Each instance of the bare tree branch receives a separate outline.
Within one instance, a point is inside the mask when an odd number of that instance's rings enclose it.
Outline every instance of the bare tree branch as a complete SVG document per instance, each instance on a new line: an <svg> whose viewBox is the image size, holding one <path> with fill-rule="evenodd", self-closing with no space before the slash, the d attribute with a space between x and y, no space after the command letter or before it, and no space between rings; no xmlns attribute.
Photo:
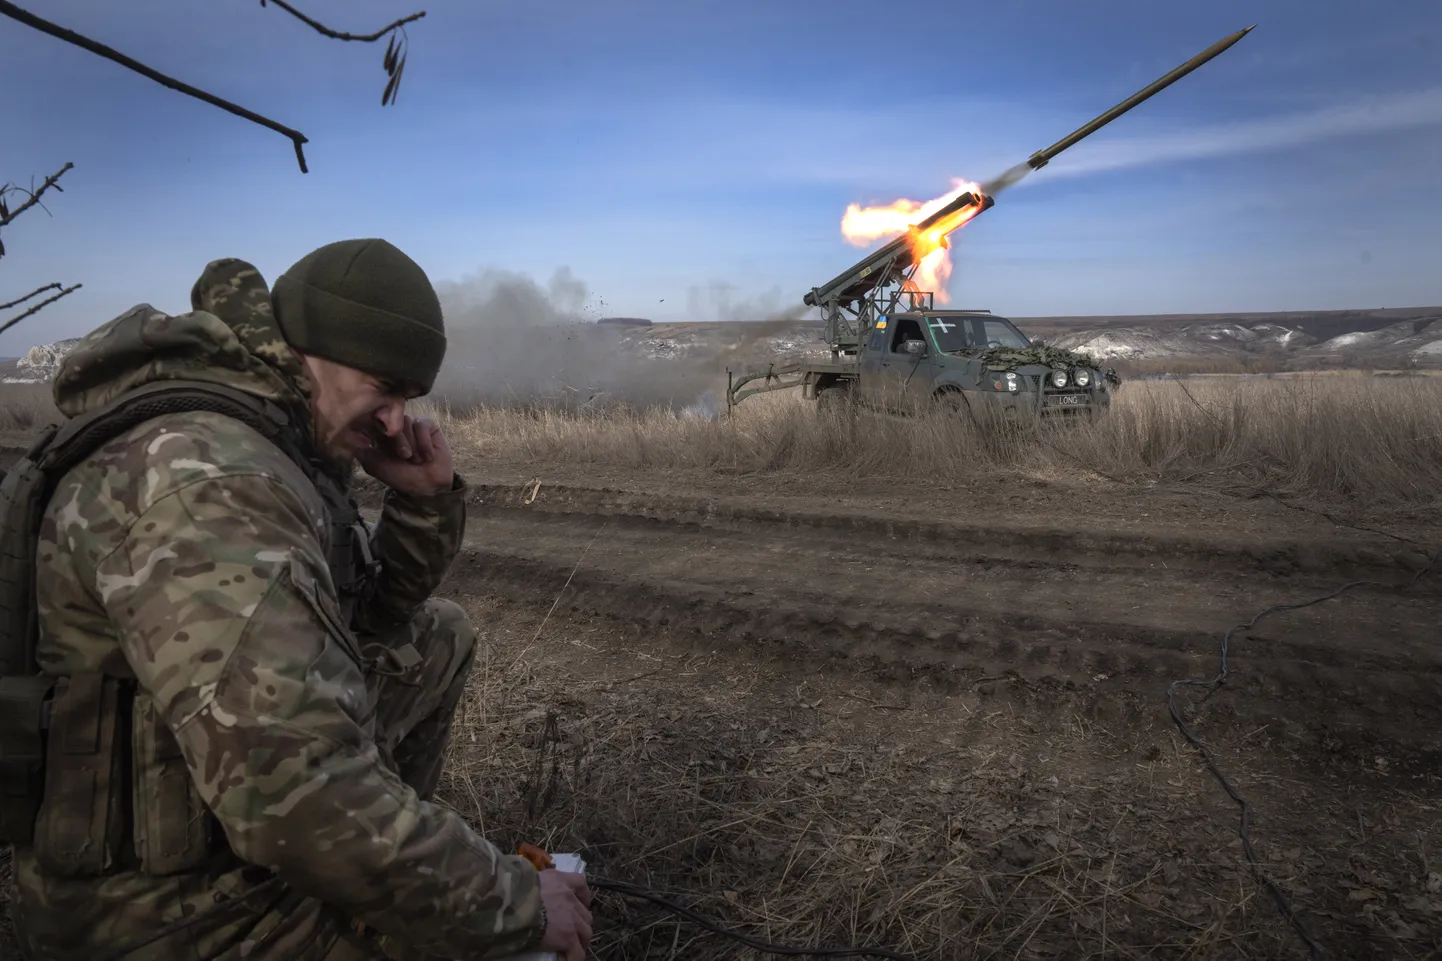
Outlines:
<svg viewBox="0 0 1442 961"><path fill-rule="evenodd" d="M60 193L64 191L58 184L59 178L74 165L68 161L62 169L49 176L38 190L29 190L10 184L0 185L0 226L7 225L29 208L37 204L48 213L48 209L40 201L41 195L47 190L53 188ZM14 211L9 210L4 196L12 192L26 193L30 198ZM0 258L3 258L6 252L3 241L0 241Z"/></svg>
<svg viewBox="0 0 1442 961"><path fill-rule="evenodd" d="M58 179L75 165L69 161L59 171L47 177L41 187L37 190L30 191L11 184L0 187L0 226L7 225L27 209L38 203L41 195L47 190L52 188L61 193L64 189L58 186ZM11 191L29 193L29 199L13 211L9 210L4 200L4 195Z"/></svg>
<svg viewBox="0 0 1442 961"><path fill-rule="evenodd" d="M76 284L62 290L57 294L33 306L24 312L0 324L0 333L3 333L22 320L38 312L45 307L67 295L75 290L79 289L84 285ZM61 286L57 283L45 288L40 288L42 290ZM32 294L20 299L22 301L35 294Z"/></svg>
<svg viewBox="0 0 1442 961"><path fill-rule="evenodd" d="M395 103L401 77L406 63L408 40L404 25L422 18L427 14L423 10L395 21L383 28L370 34L361 35L338 31L324 25L302 13L285 0L260 0L262 8L272 2L324 36L345 41L373 42L390 35L383 61L383 66L389 78L382 97L382 106Z"/></svg>
<svg viewBox="0 0 1442 961"><path fill-rule="evenodd" d="M38 17L5 0L0 0L0 14L128 68L170 89L183 93L278 132L291 138L302 174L308 172L302 147L309 140L304 134L237 105L167 76L109 47Z"/></svg>
<svg viewBox="0 0 1442 961"><path fill-rule="evenodd" d="M421 11L397 20L383 28L370 34L362 35L336 31L320 23L300 12L284 0L260 0L261 6L265 7L270 1L325 36L345 41L375 42L392 31L402 27L406 24L420 19L426 16L426 11Z"/></svg>
<svg viewBox="0 0 1442 961"><path fill-rule="evenodd" d="M5 310L17 306L27 300L47 290L61 288L61 283L51 283L35 290L11 302L0 304L0 310Z"/></svg>

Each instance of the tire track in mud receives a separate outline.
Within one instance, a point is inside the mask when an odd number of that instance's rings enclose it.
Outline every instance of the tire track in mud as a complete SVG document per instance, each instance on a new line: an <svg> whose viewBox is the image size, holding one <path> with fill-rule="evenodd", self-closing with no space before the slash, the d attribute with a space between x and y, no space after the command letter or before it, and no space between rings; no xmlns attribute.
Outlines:
<svg viewBox="0 0 1442 961"><path fill-rule="evenodd" d="M1279 575L1318 574L1334 579L1369 579L1404 585L1427 560L1423 551L1404 543L1338 529L1337 536L1324 539L1191 535L1150 530L1127 531L1086 527L1081 523L1063 527L956 518L921 519L911 515L886 516L881 510L797 510L788 506L767 506L739 499L710 499L624 490L550 485L540 488L479 484L472 486L474 508L483 513L507 508L522 509L533 515L593 515L611 518L613 526L679 525L688 530L737 531L802 538L831 537L906 545L909 550L934 553L937 558L992 558L1011 565L1102 562L1109 566L1151 567L1163 562L1171 569L1216 571L1225 574L1263 573Z"/></svg>
<svg viewBox="0 0 1442 961"><path fill-rule="evenodd" d="M1409 580L1420 562L1379 539L1309 543L1249 539L1219 542L1174 535L1027 529L1008 541L996 525L777 511L765 506L571 488L522 504L529 491L478 490L467 550L451 573L470 590L494 592L547 609L560 597L557 611L602 616L622 623L691 632L711 642L745 643L763 655L825 667L862 668L899 681L924 674L947 683L986 685L1004 678L1037 698L1128 699L1158 705L1167 682L1214 675L1222 634L1266 606L1309 599L1359 576L1398 586ZM1233 639L1230 680L1215 709L1251 723L1281 717L1335 740L1384 740L1430 756L1442 746L1442 648L1435 642L1439 593L1432 577L1414 591L1366 587L1307 610L1279 614Z"/></svg>

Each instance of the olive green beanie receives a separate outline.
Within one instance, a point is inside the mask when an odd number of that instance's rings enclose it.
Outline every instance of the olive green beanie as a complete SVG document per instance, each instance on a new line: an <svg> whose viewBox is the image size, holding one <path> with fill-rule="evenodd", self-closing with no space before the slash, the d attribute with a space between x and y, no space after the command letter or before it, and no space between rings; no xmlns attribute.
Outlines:
<svg viewBox="0 0 1442 961"><path fill-rule="evenodd" d="M441 307L435 290L423 269L399 249L382 239L348 239L326 245L307 254L277 278L272 291L272 304L284 338L297 350L372 374L419 387L424 394L430 392L447 349Z"/></svg>

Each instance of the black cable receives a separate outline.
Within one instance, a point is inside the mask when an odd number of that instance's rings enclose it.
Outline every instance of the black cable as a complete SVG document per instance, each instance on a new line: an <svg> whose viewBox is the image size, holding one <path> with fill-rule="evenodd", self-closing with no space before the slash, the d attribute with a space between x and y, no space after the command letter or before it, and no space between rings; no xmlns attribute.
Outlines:
<svg viewBox="0 0 1442 961"><path fill-rule="evenodd" d="M1276 605L1258 612L1248 623L1234 626L1225 633L1221 646L1219 672L1210 680L1183 679L1172 682L1165 691L1170 715L1185 738L1201 755L1210 772L1240 809L1238 833L1249 863L1266 888L1277 908L1307 946L1314 961L1323 957L1322 949L1297 915L1289 900L1277 884L1262 870L1250 837L1250 804L1236 789L1220 768L1209 750L1183 719L1175 697L1181 687L1190 686L1214 689L1223 684L1229 672L1228 661L1231 638L1237 631L1251 628L1264 618L1274 613L1309 607L1334 598L1354 588L1366 586L1386 588L1394 586L1382 582L1362 580L1350 582L1320 597L1297 603ZM1442 551L1437 551L1402 589L1410 589L1433 567Z"/></svg>
<svg viewBox="0 0 1442 961"><path fill-rule="evenodd" d="M875 947L803 948L774 944L727 928L675 902L637 886L603 878L587 877L588 886L651 902L671 913L691 921L704 929L727 937L765 953L793 956L833 957L862 956L889 959L893 961L920 961L915 957Z"/></svg>
<svg viewBox="0 0 1442 961"><path fill-rule="evenodd" d="M1323 958L1323 951L1279 886L1262 869L1250 836L1250 805L1221 770L1210 751L1183 718L1176 697L1180 688L1190 686L1214 689L1224 683L1229 673L1228 661L1232 636L1239 630L1249 629L1271 614L1305 608L1333 599L1348 591L1365 586L1387 588L1394 586L1383 582L1361 580L1347 583L1324 595L1303 602L1275 605L1258 612L1248 623L1233 626L1223 637L1218 674L1210 680L1182 679L1172 682L1166 690L1169 713L1186 740L1200 753L1209 771L1241 810L1238 831L1247 859L1281 913L1308 948L1313 961ZM835 957L859 956L892 959L896 961L918 961L913 957L884 949L867 947L826 948L801 948L776 944L746 935L703 917L694 911L664 897L632 884L596 877L587 879L590 886L650 902L709 931L734 940L765 953L790 956ZM1432 569L1442 552L1437 550L1402 589L1407 591Z"/></svg>

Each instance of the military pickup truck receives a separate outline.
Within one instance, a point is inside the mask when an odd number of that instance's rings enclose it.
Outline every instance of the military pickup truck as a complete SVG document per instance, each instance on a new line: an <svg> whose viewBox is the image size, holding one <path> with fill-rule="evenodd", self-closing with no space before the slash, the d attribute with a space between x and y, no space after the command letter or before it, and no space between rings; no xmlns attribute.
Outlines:
<svg viewBox="0 0 1442 961"><path fill-rule="evenodd" d="M1008 320L984 310L936 310L933 292L922 291L917 281L918 265L941 247L949 247L949 235L995 204L995 194L1213 58L1246 36L1250 26L1221 40L986 185L963 191L830 281L805 293L804 304L820 309L831 354L830 362L786 364L738 377L728 370L728 412L745 396L798 386L821 406L844 399L886 409L924 407L935 401L966 410L974 417L998 415L1004 420L1088 419L1110 408L1111 389L1121 383L1113 370L1102 371L1093 358L1032 342Z"/></svg>
<svg viewBox="0 0 1442 961"><path fill-rule="evenodd" d="M983 419L1019 423L1062 417L1090 419L1109 409L1112 388L1120 382L1113 370L1103 369L1091 357L1033 342L1009 320L986 311L925 309L878 316L853 355L833 355L833 362L797 362L731 379L727 396L733 405L751 394L800 386L804 397L824 408L852 401L873 409L894 412L916 411L934 402ZM764 383L743 389L758 380Z"/></svg>

